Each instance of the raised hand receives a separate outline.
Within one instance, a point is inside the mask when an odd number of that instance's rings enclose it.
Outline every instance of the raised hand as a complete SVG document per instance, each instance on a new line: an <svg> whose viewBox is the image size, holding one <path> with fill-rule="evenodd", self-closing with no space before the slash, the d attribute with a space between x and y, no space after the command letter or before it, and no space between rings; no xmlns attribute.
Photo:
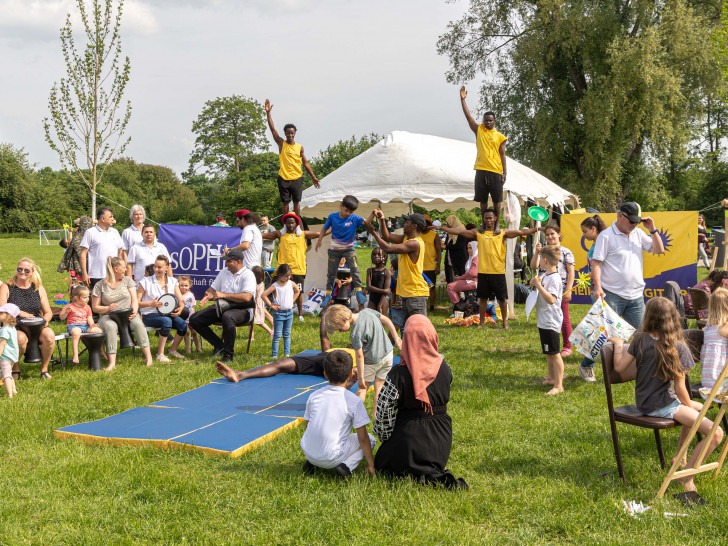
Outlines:
<svg viewBox="0 0 728 546"><path fill-rule="evenodd" d="M270 102L268 98L267 100L266 98L264 106L266 113L270 113L271 109L272 111L273 106Z"/></svg>
<svg viewBox="0 0 728 546"><path fill-rule="evenodd" d="M467 91L466 90L465 85L463 85L460 90L460 93L461 99L466 99L467 95Z"/></svg>

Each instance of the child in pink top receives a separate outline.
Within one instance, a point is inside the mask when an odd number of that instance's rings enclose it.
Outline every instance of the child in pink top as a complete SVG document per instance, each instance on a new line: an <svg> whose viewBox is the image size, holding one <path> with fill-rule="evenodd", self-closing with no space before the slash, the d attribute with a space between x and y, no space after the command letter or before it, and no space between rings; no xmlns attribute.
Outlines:
<svg viewBox="0 0 728 546"><path fill-rule="evenodd" d="M73 355L72 360L74 364L79 364L79 342L80 338L83 333L104 333L101 329L95 325L91 309L88 304L89 298L89 289L81 285L76 285L71 292L71 302L64 307L59 316L61 320L67 319L67 332L72 336L72 343Z"/></svg>

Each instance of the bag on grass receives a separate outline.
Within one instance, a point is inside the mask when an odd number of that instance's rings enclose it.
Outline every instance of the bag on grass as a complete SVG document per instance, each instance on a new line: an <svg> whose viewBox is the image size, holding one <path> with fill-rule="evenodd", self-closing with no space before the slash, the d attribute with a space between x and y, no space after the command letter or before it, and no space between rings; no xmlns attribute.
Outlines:
<svg viewBox="0 0 728 546"><path fill-rule="evenodd" d="M601 347L605 344L610 337L620 337L627 342L636 330L615 312L603 299L599 298L593 305L585 317L574 329L569 339L574 349L593 360L599 356Z"/></svg>

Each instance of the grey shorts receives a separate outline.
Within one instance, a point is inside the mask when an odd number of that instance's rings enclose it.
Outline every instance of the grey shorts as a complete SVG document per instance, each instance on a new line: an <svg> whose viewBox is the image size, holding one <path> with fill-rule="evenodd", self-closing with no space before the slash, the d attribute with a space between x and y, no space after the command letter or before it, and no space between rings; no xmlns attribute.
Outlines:
<svg viewBox="0 0 728 546"><path fill-rule="evenodd" d="M406 320L412 315L419 314L427 316L427 311L429 296L419 296L415 297L400 298L402 302L403 322L403 328L406 327Z"/></svg>

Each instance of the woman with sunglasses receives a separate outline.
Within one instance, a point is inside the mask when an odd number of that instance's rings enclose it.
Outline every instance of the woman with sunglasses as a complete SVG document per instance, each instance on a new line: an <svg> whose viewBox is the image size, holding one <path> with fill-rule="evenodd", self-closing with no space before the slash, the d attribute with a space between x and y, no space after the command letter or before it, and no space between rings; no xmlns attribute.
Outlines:
<svg viewBox="0 0 728 546"><path fill-rule="evenodd" d="M42 379L52 379L48 371L48 366L54 350L55 333L47 325L52 318L52 312L46 291L42 284L39 269L31 258L22 258L18 263L15 275L8 280L6 284L0 285L0 306L11 302L20 308L19 319L40 317L46 321L46 327L42 331L39 338L42 358L40 375ZM17 331L20 358L24 354L29 340L21 330ZM20 373L19 362L15 362L12 373L14 380L20 380Z"/></svg>

